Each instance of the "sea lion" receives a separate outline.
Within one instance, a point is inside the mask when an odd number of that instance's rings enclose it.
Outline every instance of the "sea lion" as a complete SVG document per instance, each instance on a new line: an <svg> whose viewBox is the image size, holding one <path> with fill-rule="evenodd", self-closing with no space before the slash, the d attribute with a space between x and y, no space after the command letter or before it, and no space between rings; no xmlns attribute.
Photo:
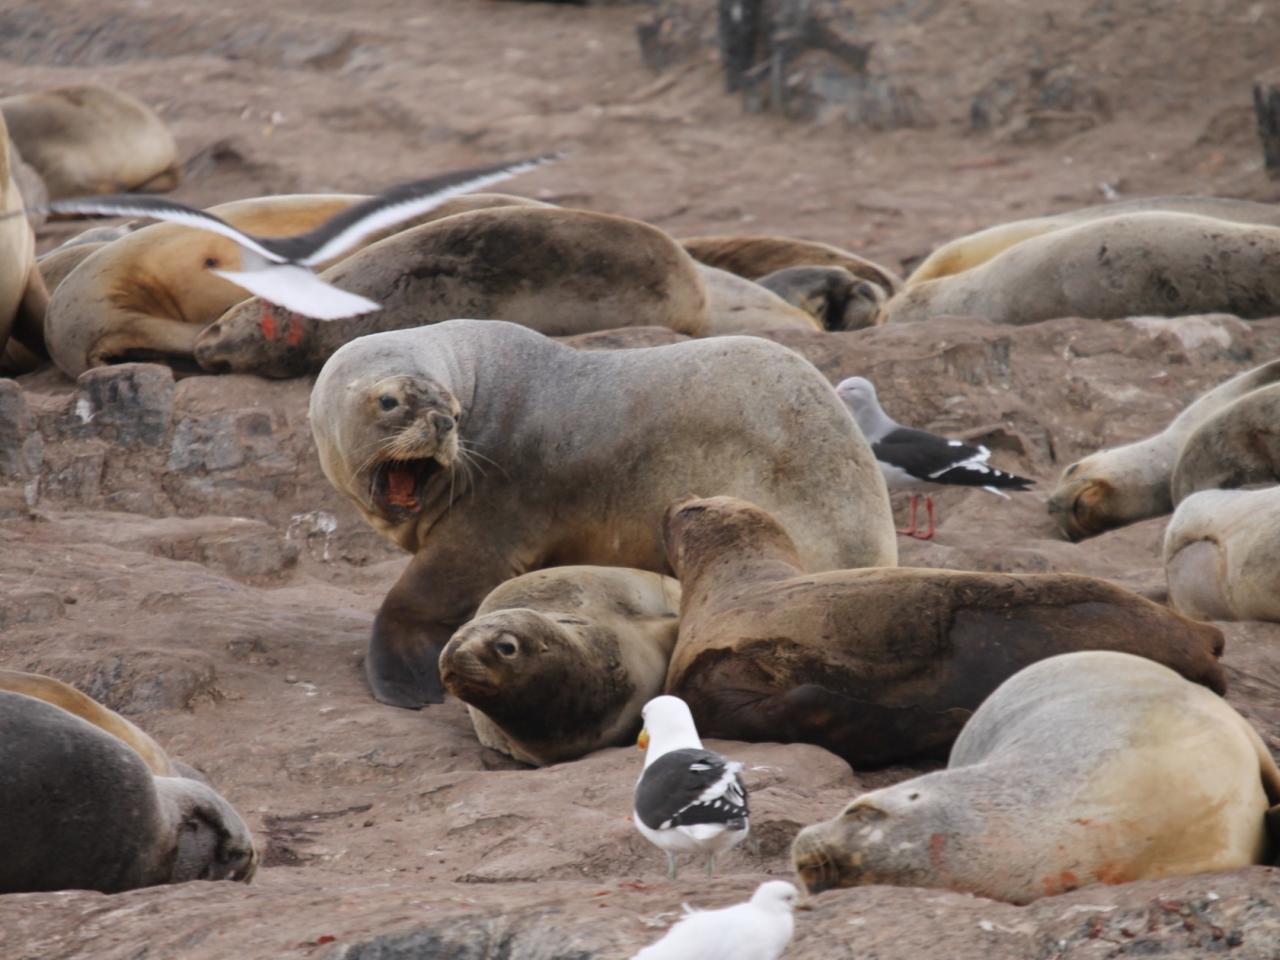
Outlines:
<svg viewBox="0 0 1280 960"><path fill-rule="evenodd" d="M340 348L324 366L311 395L310 418L322 468L333 486L352 500L375 529L415 556L384 601L375 621L365 668L377 699L414 708L442 697L436 666L440 650L492 589L511 577L542 567L582 563L665 571L660 526L666 504L691 491L734 493L768 505L797 532L803 569L894 564L897 550L887 494L869 447L825 378L809 362L785 347L754 337L717 337L650 348L613 351L576 351L524 327L501 321L456 320L415 329L367 335Z"/></svg>
<svg viewBox="0 0 1280 960"><path fill-rule="evenodd" d="M944 315L979 316L997 324L1022 325L1063 317L1079 317L1106 320L1141 315L1169 316L1221 312L1252 319L1280 314L1280 277L1272 267L1280 258L1280 229L1172 212L1141 212L1078 223L1016 244L988 261L958 274L921 282L888 300L881 312L881 323L923 322Z"/></svg>
<svg viewBox="0 0 1280 960"><path fill-rule="evenodd" d="M710 235L679 240L680 244L699 262L754 280L783 269L799 266L839 266L858 278L877 284L890 296L902 289L902 280L892 271L849 251L824 243L771 235L737 236Z"/></svg>
<svg viewBox="0 0 1280 960"><path fill-rule="evenodd" d="M1235 376L1202 395L1173 420L1164 430L1150 438L1092 454L1066 467L1058 485L1048 500L1048 511L1071 540L1079 540L1150 517L1160 516L1171 511L1174 505L1170 485L1179 453L1189 436L1215 414L1243 395L1280 380L1280 361L1272 361Z"/></svg>
<svg viewBox="0 0 1280 960"><path fill-rule="evenodd" d="M1256 490L1206 490L1192 494L1180 502L1163 536L1163 557L1171 605L1186 616L1204 620L1261 620L1280 622L1280 486Z"/></svg>
<svg viewBox="0 0 1280 960"><path fill-rule="evenodd" d="M51 198L116 193L139 189L157 193L174 189L182 179L174 138L157 115L142 102L125 93L94 85L65 87L0 98L0 110L24 159L40 173Z"/></svg>
<svg viewBox="0 0 1280 960"><path fill-rule="evenodd" d="M695 265L705 284L708 302L708 321L702 335L750 334L772 329L791 329L818 330L823 329L813 315L791 304L760 284L724 270L700 264Z"/></svg>
<svg viewBox="0 0 1280 960"><path fill-rule="evenodd" d="M1191 433L1183 444L1173 469L1170 490L1173 503L1177 504L1196 491L1233 488L1257 484L1272 484L1280 482L1280 384L1274 384L1246 394L1211 416Z"/></svg>
<svg viewBox="0 0 1280 960"><path fill-rule="evenodd" d="M156 223L133 231L96 250L65 276L51 302L46 324L52 359L71 378L92 367L139 360L167 363L180 372L197 372L192 350L202 330L248 296L244 289L214 274L211 269L236 270L240 263L240 247L233 240L211 232L172 223ZM236 228L264 236L283 236L311 229L340 211L368 197L363 195L324 194L264 197L235 201L208 208ZM365 238L358 249L412 226L482 207L518 203L522 199L500 194L474 194L450 200L421 217ZM523 203L542 206L537 200Z"/></svg>
<svg viewBox="0 0 1280 960"><path fill-rule="evenodd" d="M154 775L170 777L183 775L160 746L147 734L127 719L108 709L75 688L53 678L38 674L0 669L0 690L23 694L60 707L120 739L138 753Z"/></svg>
<svg viewBox="0 0 1280 960"><path fill-rule="evenodd" d="M48 219L47 207L49 195L43 179L34 168L23 160L15 144L9 139L8 146L10 173L22 198L26 211L26 216L33 229L39 229ZM0 123L4 119L0 113Z"/></svg>
<svg viewBox="0 0 1280 960"><path fill-rule="evenodd" d="M661 691L678 628L679 582L654 572L614 567L564 566L531 572L501 584L484 599L472 620L453 635L440 656L440 673L445 690L466 702L480 743L538 767L575 759L597 749L633 743L641 725L641 708Z"/></svg>
<svg viewBox="0 0 1280 960"><path fill-rule="evenodd" d="M945 888L1020 904L1094 883L1112 884L1236 868L1268 861L1267 809L1280 798L1280 772L1254 729L1226 701L1152 660L1109 650L1056 655L1025 668L1004 683L978 709L956 741L947 768L861 795L833 819L802 829L792 846L793 865L808 892L873 883Z"/></svg>
<svg viewBox="0 0 1280 960"><path fill-rule="evenodd" d="M1125 200L1082 208L1057 214L999 224L953 240L940 247L921 262L905 281L905 288L910 289L924 282L959 273L984 263L1022 241L1078 224L1127 214L1154 211L1193 214L1241 223L1280 226L1280 205L1233 199L1195 196L1161 196Z"/></svg>
<svg viewBox="0 0 1280 960"><path fill-rule="evenodd" d="M232 806L213 789L195 779L153 775L139 754L122 740L56 705L7 689L0 696L0 819L6 830L5 856L0 859L0 893L79 889L114 893L139 887L199 879L250 881L259 859L249 831Z"/></svg>
<svg viewBox="0 0 1280 960"><path fill-rule="evenodd" d="M798 266L775 271L759 278L755 281L787 302L813 316L822 328L831 331L857 330L873 325L887 297L885 289L880 285L855 276L843 267L833 266Z"/></svg>
<svg viewBox="0 0 1280 960"><path fill-rule="evenodd" d="M11 216L0 220L0 351L7 359L0 361L0 375L11 375L23 371L15 353L6 350L11 335L24 347L39 356L44 350L43 325L49 297L45 284L36 266L34 233L30 222L23 216ZM0 215L16 213L23 209L24 201L12 174L6 129L0 117Z"/></svg>
<svg viewBox="0 0 1280 960"><path fill-rule="evenodd" d="M581 210L510 206L467 213L402 232L348 258L320 274L325 281L381 303L380 310L347 319L324 322L291 314L256 298L238 304L200 336L195 356L205 370L287 377L316 371L339 346L369 333L422 326L460 317L509 320L551 336L578 334L609 327L659 325L692 335L703 334L708 318L707 293L693 260L665 233L639 221Z"/></svg>
<svg viewBox="0 0 1280 960"><path fill-rule="evenodd" d="M704 736L738 740L814 743L837 754L853 765L882 764L945 750L982 699L1021 667L1056 653L1085 649L1117 649L1149 656L1220 692L1226 684L1216 657L1224 642L1219 629L1192 621L1104 580L1065 574L1021 575L900 568L803 573L795 543L783 525L763 509L730 496L675 502L665 515L667 559L682 585L681 624L665 690L687 701Z"/></svg>

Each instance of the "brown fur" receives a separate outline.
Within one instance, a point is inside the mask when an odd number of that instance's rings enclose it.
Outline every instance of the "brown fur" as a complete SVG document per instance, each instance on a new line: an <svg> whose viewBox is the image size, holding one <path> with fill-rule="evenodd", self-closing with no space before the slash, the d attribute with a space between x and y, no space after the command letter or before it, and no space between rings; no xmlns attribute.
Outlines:
<svg viewBox="0 0 1280 960"><path fill-rule="evenodd" d="M825 243L769 235L747 236L712 235L684 239L679 242L699 262L754 280L779 270L799 266L840 266L858 278L877 284L890 296L903 288L901 279L891 271L853 253Z"/></svg>
<svg viewBox="0 0 1280 960"><path fill-rule="evenodd" d="M633 742L640 728L642 706L662 691L668 660L676 639L680 588L675 580L652 572L616 567L563 566L529 573L500 585L483 600L473 620L457 631L441 653L440 668L445 690L467 703L480 742L525 762L539 766L576 759L596 749Z"/></svg>
<svg viewBox="0 0 1280 960"><path fill-rule="evenodd" d="M7 345L11 336L20 341L21 346L38 356L43 352L42 328L49 296L36 266L34 233L29 221L20 215L0 220L0 353L5 357L0 363L0 375L11 375L22 371L22 352L8 350ZM11 174L7 130L0 117L0 214L13 213L23 209L24 200Z"/></svg>
<svg viewBox="0 0 1280 960"><path fill-rule="evenodd" d="M798 266L775 271L759 278L756 282L788 302L813 316L824 329L837 331L861 329L875 324L887 296L885 289L878 284L857 277L843 267L834 266Z"/></svg>
<svg viewBox="0 0 1280 960"><path fill-rule="evenodd" d="M256 298L238 304L200 337L196 357L206 370L288 377L316 371L343 344L369 333L417 327L461 317L508 320L552 336L579 334L607 327L658 325L696 336L704 332L708 319L707 293L694 262L667 234L637 220L578 210L510 206L471 212L405 231L339 263L322 274L327 281L380 303L381 310L343 320L317 321L287 313Z"/></svg>
<svg viewBox="0 0 1280 960"><path fill-rule="evenodd" d="M667 692L687 700L702 736L818 743L854 764L881 764L947 748L978 703L1020 667L1054 654L1073 650L1113 649L1146 655L1220 692L1226 681L1217 660L1223 634L1104 581L1071 575L1015 575L898 568L803 573L793 541L779 522L757 506L727 496L673 504L665 520L668 559L683 587L680 635L668 674Z"/></svg>

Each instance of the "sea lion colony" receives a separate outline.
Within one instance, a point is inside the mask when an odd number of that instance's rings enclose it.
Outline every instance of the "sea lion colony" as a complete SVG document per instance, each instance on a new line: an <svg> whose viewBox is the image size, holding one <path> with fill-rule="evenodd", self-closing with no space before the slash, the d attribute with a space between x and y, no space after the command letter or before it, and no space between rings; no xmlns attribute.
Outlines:
<svg viewBox="0 0 1280 960"><path fill-rule="evenodd" d="M282 310L210 271L248 267L243 245L195 226L160 224L90 234L34 262L30 221L4 219L0 332L7 372L52 362L70 377L111 362L154 359L182 373L240 371L275 377L314 375L311 422L325 474L378 531L415 557L378 612L365 664L374 695L392 705L420 708L450 693L468 702L479 740L528 764L558 763L635 738L646 701L679 693L706 735L817 742L858 765L950 752L948 769L855 799L835 820L803 832L794 849L798 876L811 890L868 881L943 886L1021 902L1080 886L1269 861L1266 809L1280 797L1280 775L1249 724L1222 701L1221 632L1192 618L1278 617L1273 590L1280 503L1268 492L1215 490L1280 481L1280 457L1257 437L1273 419L1280 361L1267 362L1209 391L1154 437L1068 466L1048 508L1072 539L1178 508L1164 545L1174 611L1099 580L899 568L885 475L932 454L923 448L887 457L874 449L826 377L783 345L726 334L786 329L844 331L968 312L1013 325L1062 316L1109 318L1221 311L1248 318L1280 314L1280 292L1267 261L1280 242L1272 206L1198 197L1153 198L1007 224L945 243L906 281L849 250L779 236L673 238L648 223L501 194L473 194L384 230L321 266L321 280L375 302L382 309L330 323ZM0 873L4 892L82 886L106 891L197 878L251 879L258 853L236 812L134 725L51 678L0 672L6 725L0 803L24 844ZM46 179L51 196L177 183L171 139L131 99L79 88L0 101L14 144ZM211 209L234 228L281 239L322 227L370 198L338 195L239 199ZM551 338L630 326L665 326L678 342L642 349L582 353ZM1072 724L1109 762L1088 772L1111 799L1106 811L1074 794L1080 758L1052 734ZM1142 847L1143 830L1071 832L1082 804L1099 816L1152 826L1161 850ZM1201 762L1180 746L1192 711L1221 734ZM64 778L60 808L33 808L21 792L53 773ZM973 782L975 768L1013 777L1013 801ZM84 830L52 839L49 827L74 809ZM23 209L14 179L1 167L5 211ZM1090 675L1133 675L1136 687L1084 685ZM1130 783L1153 762L1162 774L1158 789ZM1203 784L1239 787L1228 811ZM935 451L959 442L909 430ZM948 464L912 476L943 484ZM983 804L999 809L1005 821L982 821ZM934 856L941 835L957 858ZM1024 700L1048 712L1028 718Z"/></svg>

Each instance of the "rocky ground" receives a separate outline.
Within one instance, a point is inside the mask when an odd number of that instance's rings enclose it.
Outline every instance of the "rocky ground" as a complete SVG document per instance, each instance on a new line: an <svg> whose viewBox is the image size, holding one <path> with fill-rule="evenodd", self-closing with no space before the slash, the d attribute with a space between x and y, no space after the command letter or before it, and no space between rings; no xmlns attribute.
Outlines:
<svg viewBox="0 0 1280 960"><path fill-rule="evenodd" d="M266 855L253 885L196 884L113 895L70 893L0 897L0 948L11 957L620 958L659 935L685 902L710 907L742 899L766 875L788 876L788 842L800 826L831 815L856 793L918 772L907 768L858 772L813 746L712 744L747 764L754 832L709 885L692 867L674 884L627 818L640 753L623 747L538 772L478 746L459 702L407 713L371 701L359 665L372 614L406 559L373 535L321 476L305 419L309 382L173 376L160 366L126 365L70 382L51 370L0 383L0 664L49 673L78 686L142 725L174 755L200 768L246 816ZM640 60L634 25L654 15L647 4L587 7L474 0L222 3L43 0L0 7L1 93L90 80L118 86L155 105L177 134L189 174L177 198L202 204L278 191L361 190L430 171L558 148L572 156L513 185L532 196L644 218L678 234L780 232L838 243L892 267L974 227L1119 196L1193 191L1274 200L1252 129L1248 85L1280 40L1280 16L1261 2L1030 4L874 0L856 11L875 75L915 89L915 127L871 131L832 109L800 123L744 110L723 90L709 48L656 76ZM1092 573L1161 599L1160 518L1075 545L1061 540L1043 505L1059 470L1081 454L1151 433L1206 387L1278 353L1280 321L1210 317L1176 321L1058 321L1018 330L964 318L915 327L783 337L830 376L869 375L898 420L990 444L1000 465L1039 480L1037 490L1003 502L980 491L944 493L936 542L902 541L902 563L957 568ZM799 919L790 957L944 958L1280 956L1280 882L1264 869L1079 891L1020 908L951 893L878 887L825 893ZM1280 625L1226 625L1230 699L1280 749ZM54 222L41 235L42 249L79 228ZM987 130L970 129L975 101L994 119Z"/></svg>

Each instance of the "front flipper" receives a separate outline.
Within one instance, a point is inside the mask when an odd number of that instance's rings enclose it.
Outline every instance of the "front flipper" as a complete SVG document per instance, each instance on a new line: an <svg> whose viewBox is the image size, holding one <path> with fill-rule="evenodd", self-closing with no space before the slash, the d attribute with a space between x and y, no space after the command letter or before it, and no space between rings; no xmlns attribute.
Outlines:
<svg viewBox="0 0 1280 960"><path fill-rule="evenodd" d="M438 662L441 651L452 634L453 630L440 624L418 622L397 605L390 604L392 597L390 593L375 619L365 663L366 675L374 697L382 703L408 709L421 709L424 705L444 702L444 690L439 677Z"/></svg>

